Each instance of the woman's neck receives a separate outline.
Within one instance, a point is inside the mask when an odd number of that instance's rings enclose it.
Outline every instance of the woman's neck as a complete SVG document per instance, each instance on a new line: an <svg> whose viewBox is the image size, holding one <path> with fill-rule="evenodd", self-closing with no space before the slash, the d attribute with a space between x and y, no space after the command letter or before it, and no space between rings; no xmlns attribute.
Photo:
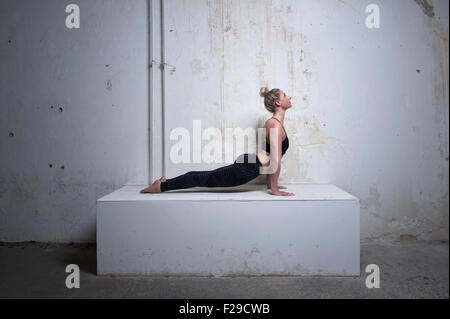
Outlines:
<svg viewBox="0 0 450 319"><path fill-rule="evenodd" d="M284 121L285 111L283 110L281 111L279 111L273 114L273 117L280 121L284 126Z"/></svg>

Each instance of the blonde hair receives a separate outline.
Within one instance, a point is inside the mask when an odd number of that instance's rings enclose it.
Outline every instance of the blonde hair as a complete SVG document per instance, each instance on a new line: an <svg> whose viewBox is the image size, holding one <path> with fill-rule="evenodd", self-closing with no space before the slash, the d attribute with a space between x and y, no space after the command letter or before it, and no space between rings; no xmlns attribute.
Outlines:
<svg viewBox="0 0 450 319"><path fill-rule="evenodd" d="M264 87L260 89L260 96L265 98L264 99L264 103L265 107L269 112L274 113L276 109L275 102L276 101L280 99L280 89L276 88L270 90L266 87Z"/></svg>

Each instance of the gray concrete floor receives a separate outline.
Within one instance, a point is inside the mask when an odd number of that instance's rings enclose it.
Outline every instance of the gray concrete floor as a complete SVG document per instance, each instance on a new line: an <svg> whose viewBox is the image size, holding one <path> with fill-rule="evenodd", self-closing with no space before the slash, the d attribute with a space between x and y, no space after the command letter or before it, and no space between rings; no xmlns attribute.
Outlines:
<svg viewBox="0 0 450 319"><path fill-rule="evenodd" d="M293 299L302 298L449 298L449 242L428 242L398 243L361 243L361 277L355 277L235 277L217 278L195 277L105 277L96 275L96 247L92 245L71 245L32 243L0 243L0 298L183 298L231 298L243 298ZM65 285L66 274L65 267L69 264L78 264L81 272L79 289L68 289ZM368 289L365 284L366 276L365 267L370 264L377 264L380 268L380 288Z"/></svg>

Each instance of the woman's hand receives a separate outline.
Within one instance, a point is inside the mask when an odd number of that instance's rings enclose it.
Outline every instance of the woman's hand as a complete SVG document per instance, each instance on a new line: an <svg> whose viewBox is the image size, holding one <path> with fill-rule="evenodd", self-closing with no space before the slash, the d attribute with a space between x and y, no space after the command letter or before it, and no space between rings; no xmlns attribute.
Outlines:
<svg viewBox="0 0 450 319"><path fill-rule="evenodd" d="M273 189L272 190L272 194L278 196L295 196L295 194L293 193L281 191Z"/></svg>
<svg viewBox="0 0 450 319"><path fill-rule="evenodd" d="M280 189L287 189L287 187L281 186L277 186L279 190ZM267 189L271 189L272 188L270 184L267 184Z"/></svg>

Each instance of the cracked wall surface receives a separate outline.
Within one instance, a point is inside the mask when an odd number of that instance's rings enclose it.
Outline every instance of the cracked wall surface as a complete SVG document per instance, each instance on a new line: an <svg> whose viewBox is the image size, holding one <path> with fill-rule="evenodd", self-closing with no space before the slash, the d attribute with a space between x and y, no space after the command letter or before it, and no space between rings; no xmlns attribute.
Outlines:
<svg viewBox="0 0 450 319"><path fill-rule="evenodd" d="M284 157L280 177L281 182L330 182L357 196L361 201L361 235L363 239L414 240L448 238L448 1L423 0L379 1L382 28L373 31L365 27L365 3L358 0L348 1L214 0L189 2L180 0L168 2L166 18L170 32L166 32L167 59L182 69L167 79L167 122L169 127L192 127L192 119L202 119L203 127L219 127L222 133L227 127L260 128L269 116L257 94L262 86L279 87L292 96L293 108L287 112L284 123L290 140L290 149ZM218 164L168 164L169 178L190 170L212 169L229 163ZM176 117L181 99L191 112L188 117ZM176 143L167 139L165 143L169 146ZM265 182L262 176L255 183Z"/></svg>
<svg viewBox="0 0 450 319"><path fill-rule="evenodd" d="M168 160L171 145L170 130L177 127L192 129L193 120L202 119L202 129L217 127L224 134L225 128L259 128L269 116L258 94L260 86L279 87L292 97L293 108L287 112L284 125L290 140L290 147L284 158L279 181L332 183L359 198L361 205L361 238L366 239L413 240L448 239L448 140L448 0L380 0L381 29L365 28L365 3L359 0L216 0L194 1L166 0L165 24L166 62L176 67L176 73L166 72L165 146ZM30 1L0 1L0 59L8 62L0 64L0 129L0 241L16 241L91 242L95 240L95 200L128 183L143 184L148 183L148 26L146 1L77 1L81 8L81 29L72 33L64 28L64 4L54 0ZM192 170L211 169L229 164L174 164L166 161L168 178ZM262 183L265 178L260 177L254 183Z"/></svg>
<svg viewBox="0 0 450 319"><path fill-rule="evenodd" d="M96 200L129 183L146 183L148 174L148 139L146 135L148 126L148 26L146 0L121 1L98 0L94 1L85 0L75 1L80 7L80 29L69 30L65 26L65 2L52 0L34 1L9 1L0 1L0 165L0 241L95 242L96 212Z"/></svg>

